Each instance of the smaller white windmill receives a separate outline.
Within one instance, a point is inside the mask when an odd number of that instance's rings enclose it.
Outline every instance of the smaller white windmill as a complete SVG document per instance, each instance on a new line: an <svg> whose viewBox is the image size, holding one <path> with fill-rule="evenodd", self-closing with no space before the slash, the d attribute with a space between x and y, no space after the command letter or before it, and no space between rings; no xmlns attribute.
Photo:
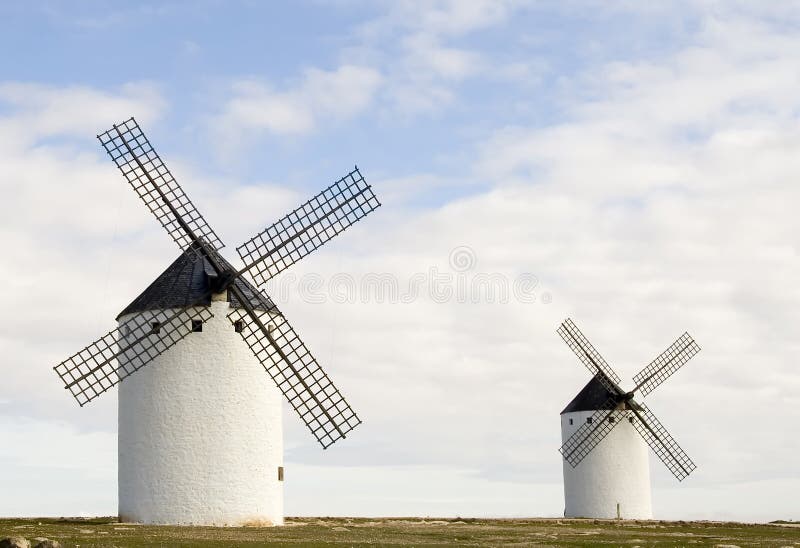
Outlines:
<svg viewBox="0 0 800 548"><path fill-rule="evenodd" d="M645 404L634 402L634 393L648 394L692 358L701 349L686 332L634 377L635 388L628 392L619 387L620 379L570 319L566 319L557 331L570 348L593 374L593 378L561 412L562 447L565 500L565 517L652 519L652 513L649 466L647 446L651 448L680 482L697 467Z"/></svg>

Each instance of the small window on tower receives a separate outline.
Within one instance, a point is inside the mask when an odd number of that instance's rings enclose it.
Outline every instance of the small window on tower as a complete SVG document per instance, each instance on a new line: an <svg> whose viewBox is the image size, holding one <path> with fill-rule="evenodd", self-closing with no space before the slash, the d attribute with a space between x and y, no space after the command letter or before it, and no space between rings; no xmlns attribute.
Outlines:
<svg viewBox="0 0 800 548"><path fill-rule="evenodd" d="M235 332L239 333L243 332L244 328L244 323L242 320L238 320L234 322L234 326Z"/></svg>
<svg viewBox="0 0 800 548"><path fill-rule="evenodd" d="M572 425L573 425L573 420L571 417L569 420L569 424Z"/></svg>
<svg viewBox="0 0 800 548"><path fill-rule="evenodd" d="M160 322L155 321L157 322L151 322L151 329L150 333L153 334L159 334L161 325Z"/></svg>
<svg viewBox="0 0 800 548"><path fill-rule="evenodd" d="M592 417L587 417L586 421L588 425L592 423Z"/></svg>
<svg viewBox="0 0 800 548"><path fill-rule="evenodd" d="M279 466L278 469L278 481L284 481L284 470L283 466Z"/></svg>
<svg viewBox="0 0 800 548"><path fill-rule="evenodd" d="M628 419L631 424L634 424L634 417L629 417L629 419Z"/></svg>
<svg viewBox="0 0 800 548"><path fill-rule="evenodd" d="M203 328L203 324L202 320L192 320L192 332L202 332Z"/></svg>
<svg viewBox="0 0 800 548"><path fill-rule="evenodd" d="M609 416L609 421L610 423L614 423L616 419L615 418L613 415L611 416Z"/></svg>

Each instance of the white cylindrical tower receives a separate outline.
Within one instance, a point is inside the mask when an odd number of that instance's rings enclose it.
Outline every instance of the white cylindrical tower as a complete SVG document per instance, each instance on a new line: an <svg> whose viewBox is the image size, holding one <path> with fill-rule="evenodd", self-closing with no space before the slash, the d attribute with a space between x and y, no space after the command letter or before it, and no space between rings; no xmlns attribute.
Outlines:
<svg viewBox="0 0 800 548"><path fill-rule="evenodd" d="M209 306L214 317L202 324L202 332L192 332L119 385L118 452L119 517L121 521L159 524L228 525L283 525L283 486L282 397L276 386L227 318L231 305L224 295L215 295ZM203 280L209 272L183 257L171 267L117 318L121 324L152 306L147 303L191 302L192 296L203 293ZM185 262L181 271L189 280L187 294L175 295L175 267L181 261Z"/></svg>
<svg viewBox="0 0 800 548"><path fill-rule="evenodd" d="M562 459L565 497L565 517L652 519L652 513L648 447L626 416L574 469L566 460ZM561 414L562 444L579 428L606 402L610 394L597 379L593 378Z"/></svg>

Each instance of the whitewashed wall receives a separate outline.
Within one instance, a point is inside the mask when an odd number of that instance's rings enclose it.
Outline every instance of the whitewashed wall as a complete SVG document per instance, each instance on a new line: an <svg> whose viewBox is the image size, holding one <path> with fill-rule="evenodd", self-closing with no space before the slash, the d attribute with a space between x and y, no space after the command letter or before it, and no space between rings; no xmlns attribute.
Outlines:
<svg viewBox="0 0 800 548"><path fill-rule="evenodd" d="M278 481L278 467L284 465L280 392L226 317L230 307L226 301L213 301L211 309L214 317L204 325L202 333L191 333L175 346L119 384L119 512L121 521L166 524L238 525L247 524L283 524L283 483Z"/></svg>
<svg viewBox="0 0 800 548"><path fill-rule="evenodd" d="M574 468L562 458L564 481L565 505L565 517L616 518L618 502L622 519L651 519L652 515L648 446L630 423L625 418ZM561 415L562 444L592 415L594 411L580 411ZM571 418L574 424L569 424Z"/></svg>

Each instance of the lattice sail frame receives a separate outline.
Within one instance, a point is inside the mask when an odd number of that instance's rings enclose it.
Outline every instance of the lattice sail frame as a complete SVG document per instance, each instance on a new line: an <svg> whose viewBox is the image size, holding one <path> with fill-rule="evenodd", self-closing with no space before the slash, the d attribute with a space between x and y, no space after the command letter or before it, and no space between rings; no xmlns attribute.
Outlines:
<svg viewBox="0 0 800 548"><path fill-rule="evenodd" d="M590 416L588 420L581 425L562 445L559 451L567 462L574 468L618 425L620 421L627 417L628 411L614 408L608 409L617 405L616 398L610 397L603 405Z"/></svg>
<svg viewBox="0 0 800 548"><path fill-rule="evenodd" d="M700 351L700 347L686 331L666 350L656 358L633 378L637 386L636 391L645 396L656 388L685 364Z"/></svg>
<svg viewBox="0 0 800 548"><path fill-rule="evenodd" d="M560 326L557 330L557 332L572 351L587 368L606 388L610 392L616 394L621 393L619 386L621 379L572 321L569 317Z"/></svg>
<svg viewBox="0 0 800 548"><path fill-rule="evenodd" d="M227 316L233 325L242 321L240 335L314 436L325 449L342 438L362 422L321 367L280 311L273 307L272 313L259 314L259 318L268 328L274 345L266 338L257 324L244 309L233 309ZM277 348L281 349L288 359L283 358Z"/></svg>
<svg viewBox="0 0 800 548"><path fill-rule="evenodd" d="M638 403L639 408L637 418L633 420L633 425L659 458L676 478L680 481L684 479L696 468L695 464L645 404Z"/></svg>
<svg viewBox="0 0 800 548"><path fill-rule="evenodd" d="M191 333L193 320L208 321L213 315L207 307L189 307L184 309L145 312L132 317L79 352L57 365L54 369L81 407L117 384Z"/></svg>
<svg viewBox="0 0 800 548"><path fill-rule="evenodd" d="M193 242L171 210L163 201L162 194L166 197L185 223L189 226L196 235L215 249L222 249L224 245L179 185L154 149L133 117L96 136L126 180L169 234L182 250L187 250L192 246Z"/></svg>
<svg viewBox="0 0 800 548"><path fill-rule="evenodd" d="M273 277L327 242L381 205L377 198L356 167L355 169L278 221L236 249L258 287Z"/></svg>

